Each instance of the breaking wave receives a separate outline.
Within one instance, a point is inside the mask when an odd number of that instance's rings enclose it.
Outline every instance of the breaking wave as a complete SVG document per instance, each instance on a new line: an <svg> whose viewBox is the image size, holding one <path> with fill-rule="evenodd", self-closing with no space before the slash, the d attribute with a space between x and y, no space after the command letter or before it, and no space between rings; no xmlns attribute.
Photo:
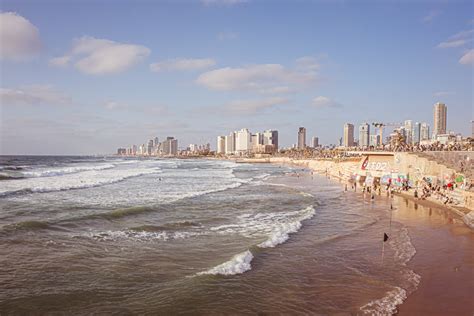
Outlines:
<svg viewBox="0 0 474 316"><path fill-rule="evenodd" d="M247 271L251 270L251 262L254 257L252 253L248 250L245 251L234 256L229 260L206 271L197 273L197 275L232 275L241 274Z"/></svg>
<svg viewBox="0 0 474 316"><path fill-rule="evenodd" d="M74 174L64 175L56 177L43 177L23 179L12 181L5 181L0 189L0 196L12 194L48 192L88 188L111 184L133 177L160 172L158 168L148 169L140 169L135 169L123 170L115 171L111 170L108 172L99 172L96 170L83 172Z"/></svg>
<svg viewBox="0 0 474 316"><path fill-rule="evenodd" d="M406 270L402 272L407 282L406 289L397 286L393 289L387 292L384 297L370 302L359 309L365 314L372 315L394 315L397 311L397 306L403 303L409 294L415 291L422 277L406 267L407 263L411 260L416 253L416 250L412 243L408 233L408 229L404 226L398 235L395 236L389 243L395 252L394 257Z"/></svg>
<svg viewBox="0 0 474 316"><path fill-rule="evenodd" d="M269 238L265 241L259 244L258 247L263 248L275 247L276 246L283 243L289 239L289 234L298 232L302 225L302 221L312 218L315 214L315 210L313 206L309 206L301 211L301 215L293 221L276 225L271 233Z"/></svg>
<svg viewBox="0 0 474 316"><path fill-rule="evenodd" d="M86 171L111 169L116 166L112 164L103 164L105 165L89 166L82 166L72 167L56 168L41 170L31 171L27 171L21 173L25 177L46 177L57 176L76 173Z"/></svg>

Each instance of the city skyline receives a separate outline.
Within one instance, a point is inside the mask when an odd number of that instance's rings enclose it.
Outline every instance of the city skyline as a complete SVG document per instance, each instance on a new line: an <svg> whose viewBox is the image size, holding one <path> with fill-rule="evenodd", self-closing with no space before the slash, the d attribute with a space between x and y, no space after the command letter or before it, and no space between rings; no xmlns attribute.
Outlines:
<svg viewBox="0 0 474 316"><path fill-rule="evenodd" d="M474 56L472 46L474 31L471 2L441 3L356 4L313 2L291 2L267 3L252 1L193 1L177 3L49 3L4 1L0 15L2 48L1 55L2 78L0 100L0 154L105 154L153 135L174 135L182 144L209 143L215 148L217 135L225 135L244 126L252 130L274 129L279 131L280 147L289 147L296 142L295 130L304 125L308 139L317 134L320 145L338 144L343 124L350 121L356 125L354 133L359 136L358 126L365 122L425 122L434 129L432 106L439 101L449 107L446 129L471 136L473 107L472 83ZM107 12L107 22L103 21L103 12Z"/></svg>

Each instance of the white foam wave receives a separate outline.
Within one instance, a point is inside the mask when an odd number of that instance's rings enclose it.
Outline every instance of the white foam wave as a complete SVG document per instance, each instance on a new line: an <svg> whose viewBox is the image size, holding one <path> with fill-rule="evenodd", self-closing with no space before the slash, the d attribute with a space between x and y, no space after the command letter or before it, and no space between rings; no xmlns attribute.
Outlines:
<svg viewBox="0 0 474 316"><path fill-rule="evenodd" d="M365 305L360 308L363 314L368 315L375 315L379 316L386 315L394 315L397 311L397 305L401 304L407 297L407 291L399 287L395 287L392 291L387 292L385 296L377 300L372 301Z"/></svg>
<svg viewBox="0 0 474 316"><path fill-rule="evenodd" d="M45 169L33 171L28 171L22 172L23 176L30 177L46 177L57 176L66 174L79 173L77 172L96 170L101 170L110 169L116 166L112 164L102 164L104 165L88 166L81 166L71 167L57 168Z"/></svg>
<svg viewBox="0 0 474 316"><path fill-rule="evenodd" d="M408 233L408 229L405 227L401 229L401 230L399 235L394 238L390 240L390 245L395 251L395 258L400 261L405 266L413 257L416 253L416 250L412 243Z"/></svg>
<svg viewBox="0 0 474 316"><path fill-rule="evenodd" d="M237 222L235 223L211 227L210 231L215 233L224 235L231 234L239 234L248 238L259 237L267 237L267 240L257 245L261 248L275 247L275 246L285 242L289 239L289 234L297 232L302 226L303 221L314 216L315 210L312 205L303 209L295 211L248 214L244 214L237 217Z"/></svg>
<svg viewBox="0 0 474 316"><path fill-rule="evenodd" d="M315 213L315 210L313 206L310 206L305 209L301 211L301 215L292 222L278 224L274 229L267 240L257 245L261 248L265 248L274 247L278 245L283 243L289 239L289 234L298 232L302 225L302 221L313 217Z"/></svg>
<svg viewBox="0 0 474 316"><path fill-rule="evenodd" d="M206 271L198 273L198 275L231 275L240 274L245 272L251 270L251 262L254 257L252 253L248 250L247 250L232 257L230 260L225 262Z"/></svg>
<svg viewBox="0 0 474 316"><path fill-rule="evenodd" d="M107 231L95 233L89 233L88 236L100 241L115 241L124 239L138 242L163 241L189 238L197 236L202 235L202 233L194 232L164 232L166 231L157 232L139 231L127 230L125 231Z"/></svg>
<svg viewBox="0 0 474 316"><path fill-rule="evenodd" d="M404 278L408 281L406 288L396 287L391 291L387 292L385 296L377 300L368 303L360 308L363 314L374 315L394 315L397 311L397 306L403 303L403 301L407 298L408 294L414 291L420 282L421 276L411 270L406 268L407 263L411 260L416 253L416 250L412 243L408 233L408 229L404 226L400 231L398 235L393 236L389 243L395 252L395 259L399 261L406 271L403 272Z"/></svg>
<svg viewBox="0 0 474 316"><path fill-rule="evenodd" d="M54 177L43 177L22 179L13 181L5 181L0 189L0 196L13 193L27 192L47 192L87 188L111 184L122 181L129 178L159 172L158 168L147 169L141 168L117 170L112 169L103 171L94 170Z"/></svg>

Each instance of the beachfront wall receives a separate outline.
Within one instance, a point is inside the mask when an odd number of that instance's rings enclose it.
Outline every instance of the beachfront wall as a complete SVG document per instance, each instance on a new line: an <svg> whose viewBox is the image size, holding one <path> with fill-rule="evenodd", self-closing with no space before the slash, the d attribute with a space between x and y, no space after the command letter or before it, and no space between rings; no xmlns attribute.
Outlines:
<svg viewBox="0 0 474 316"><path fill-rule="evenodd" d="M295 164L309 168L317 172L325 174L346 181L355 180L370 181L375 178L379 178L381 184L386 184L391 177L393 185L400 185L406 178L412 186L415 185L424 178L435 183L439 180L443 184L453 181L457 183L459 187L455 193L456 202L465 207L474 210L474 192L463 190L466 184L463 174L457 172L453 169L447 167L432 160L409 153L375 153L365 152L360 158L340 159L311 159L299 160L283 157L266 158L264 162ZM259 158L254 162L263 162ZM252 162L250 158L246 162Z"/></svg>

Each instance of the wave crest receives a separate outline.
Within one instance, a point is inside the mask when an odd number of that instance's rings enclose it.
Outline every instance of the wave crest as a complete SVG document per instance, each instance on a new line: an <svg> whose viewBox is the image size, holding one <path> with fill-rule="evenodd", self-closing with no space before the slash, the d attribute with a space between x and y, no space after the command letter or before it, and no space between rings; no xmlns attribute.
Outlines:
<svg viewBox="0 0 474 316"><path fill-rule="evenodd" d="M254 257L252 253L248 250L245 251L234 256L228 261L225 262L206 271L198 273L197 275L231 275L240 274L245 272L251 270L251 262Z"/></svg>

